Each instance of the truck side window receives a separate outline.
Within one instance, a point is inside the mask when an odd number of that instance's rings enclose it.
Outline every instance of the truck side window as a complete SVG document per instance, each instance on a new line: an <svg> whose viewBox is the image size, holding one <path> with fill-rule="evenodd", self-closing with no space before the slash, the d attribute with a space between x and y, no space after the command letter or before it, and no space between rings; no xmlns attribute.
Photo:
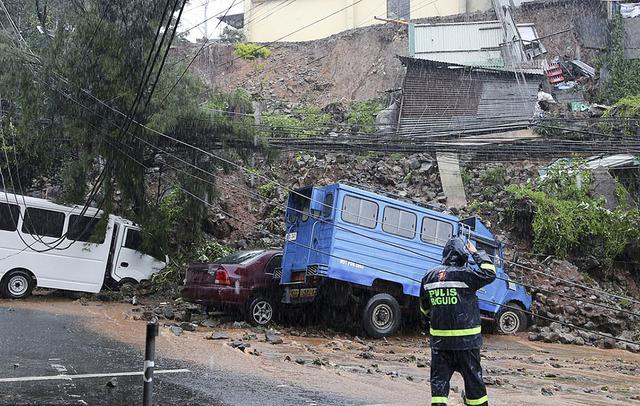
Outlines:
<svg viewBox="0 0 640 406"><path fill-rule="evenodd" d="M265 268L264 272L266 273L264 274L274 274L276 270L282 267L282 255L275 255L269 262Z"/></svg>
<svg viewBox="0 0 640 406"><path fill-rule="evenodd" d="M141 234L139 230L131 229L127 229L127 233L125 242L123 247L135 250L139 250L141 243Z"/></svg>
<svg viewBox="0 0 640 406"><path fill-rule="evenodd" d="M323 211L322 213L323 217L330 217L332 214L332 210L334 201L332 193L328 193L325 197L323 207Z"/></svg>
<svg viewBox="0 0 640 406"><path fill-rule="evenodd" d="M346 222L363 226L372 229L376 227L378 215L378 205L374 202L352 196L345 196L342 206L342 220Z"/></svg>
<svg viewBox="0 0 640 406"><path fill-rule="evenodd" d="M22 229L22 232L40 236L53 237L61 237L64 228L65 214L61 212L35 208L26 208Z"/></svg>
<svg viewBox="0 0 640 406"><path fill-rule="evenodd" d="M17 231L17 226L18 220L20 213L20 208L18 205L14 205L5 203L0 203L0 230L9 231Z"/></svg>
<svg viewBox="0 0 640 406"><path fill-rule="evenodd" d="M413 213L388 206L384 208L382 229L388 233L408 238L414 238L417 220L417 216Z"/></svg>
<svg viewBox="0 0 640 406"><path fill-rule="evenodd" d="M437 220L429 217L424 217L422 224L421 237L422 241L433 244L444 246L448 240L453 234L453 225L447 222Z"/></svg>

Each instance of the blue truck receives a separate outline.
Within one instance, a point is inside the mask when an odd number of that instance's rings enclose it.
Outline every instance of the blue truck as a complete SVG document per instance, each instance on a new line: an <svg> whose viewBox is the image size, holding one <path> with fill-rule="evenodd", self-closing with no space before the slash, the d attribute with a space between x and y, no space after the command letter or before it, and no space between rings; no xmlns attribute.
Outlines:
<svg viewBox="0 0 640 406"><path fill-rule="evenodd" d="M524 311L530 310L531 299L522 286L512 282L504 271L503 246L478 218L461 219L438 211L350 185L339 183L325 186L308 186L290 193L285 216L286 235L282 265L281 283L284 287L283 304L314 303L330 324L347 326L359 322L371 337L382 337L394 334L405 320L417 320L420 282L427 271L441 263L443 246L451 236L462 236L474 242L476 246L491 255L496 267L498 279L478 292L481 315L495 321L498 331L508 334L524 330L528 321Z"/></svg>

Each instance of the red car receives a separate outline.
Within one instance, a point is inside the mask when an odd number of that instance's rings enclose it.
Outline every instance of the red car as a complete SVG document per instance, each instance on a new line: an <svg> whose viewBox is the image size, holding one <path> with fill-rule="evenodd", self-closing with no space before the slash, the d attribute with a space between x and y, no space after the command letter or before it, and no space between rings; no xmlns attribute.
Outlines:
<svg viewBox="0 0 640 406"><path fill-rule="evenodd" d="M249 322L255 325L265 325L273 320L282 296L282 290L279 285L281 272L282 250L248 250L235 253L218 259L213 263L204 263L192 264L187 271L182 290L182 296L187 301L221 309L234 308L240 310Z"/></svg>

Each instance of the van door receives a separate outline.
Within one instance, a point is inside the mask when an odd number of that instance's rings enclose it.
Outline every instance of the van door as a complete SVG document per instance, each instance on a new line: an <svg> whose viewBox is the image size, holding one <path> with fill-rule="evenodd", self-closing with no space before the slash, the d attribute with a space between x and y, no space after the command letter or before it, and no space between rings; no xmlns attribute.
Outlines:
<svg viewBox="0 0 640 406"><path fill-rule="evenodd" d="M149 279L153 273L164 267L164 263L154 258L139 251L141 245L142 237L140 230L136 227L124 226L123 231L124 234L118 251L114 268L114 280L119 281L125 278L130 278L139 282L142 280Z"/></svg>

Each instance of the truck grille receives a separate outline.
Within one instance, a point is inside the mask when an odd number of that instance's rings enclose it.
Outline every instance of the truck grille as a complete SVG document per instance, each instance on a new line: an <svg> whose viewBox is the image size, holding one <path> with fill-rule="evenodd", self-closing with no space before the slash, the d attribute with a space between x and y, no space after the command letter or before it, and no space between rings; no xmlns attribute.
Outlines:
<svg viewBox="0 0 640 406"><path fill-rule="evenodd" d="M281 279L282 275L282 268L278 268L274 270L273 279Z"/></svg>
<svg viewBox="0 0 640 406"><path fill-rule="evenodd" d="M318 273L318 266L316 265L312 265L307 268L307 275L310 276L317 275Z"/></svg>

